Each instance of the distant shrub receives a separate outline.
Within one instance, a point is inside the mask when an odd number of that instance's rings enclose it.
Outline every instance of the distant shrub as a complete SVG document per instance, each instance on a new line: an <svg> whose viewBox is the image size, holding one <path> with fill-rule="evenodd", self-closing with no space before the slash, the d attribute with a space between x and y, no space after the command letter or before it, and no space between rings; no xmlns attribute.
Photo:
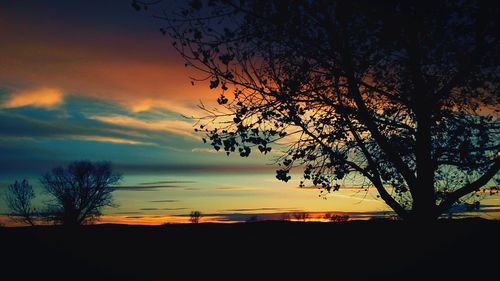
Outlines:
<svg viewBox="0 0 500 281"><path fill-rule="evenodd" d="M305 212L295 212L297 213L293 213L293 215L294 219L298 221L302 221L305 222L309 217L309 213Z"/></svg>
<svg viewBox="0 0 500 281"><path fill-rule="evenodd" d="M345 222L349 220L351 218L347 215L332 215L329 220L332 222Z"/></svg>
<svg viewBox="0 0 500 281"><path fill-rule="evenodd" d="M202 213L199 211L192 211L190 214L190 219L189 219L191 223L199 223L200 219L201 219Z"/></svg>
<svg viewBox="0 0 500 281"><path fill-rule="evenodd" d="M340 215L336 214L326 213L323 218L328 221L333 222L345 222L349 220L351 218L347 215Z"/></svg>

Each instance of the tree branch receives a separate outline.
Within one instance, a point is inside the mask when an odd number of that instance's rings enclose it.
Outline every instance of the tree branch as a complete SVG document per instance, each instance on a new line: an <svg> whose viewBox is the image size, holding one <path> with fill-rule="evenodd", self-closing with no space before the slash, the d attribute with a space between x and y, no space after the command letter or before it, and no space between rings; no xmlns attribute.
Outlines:
<svg viewBox="0 0 500 281"><path fill-rule="evenodd" d="M345 34L341 34L338 36L334 36L335 30L332 23L327 23L328 25L329 32L332 33L331 38L340 37L338 38L343 38L343 45L340 52L345 69L346 76L348 83L348 90L353 95L355 104L358 108L360 120L365 124L377 143L388 157L389 160L394 164L409 186L416 185L416 177L409 167L394 150L386 138L381 133L368 110L358 87L357 79L355 78L351 55L349 51L349 46ZM345 31L345 26L341 29ZM342 22L340 25L344 25Z"/></svg>
<svg viewBox="0 0 500 281"><path fill-rule="evenodd" d="M479 178L475 181L468 184L448 195L446 199L437 207L439 214L443 213L447 210L462 197L472 192L477 190L484 185L497 174L500 169L500 158L497 158L492 166Z"/></svg>

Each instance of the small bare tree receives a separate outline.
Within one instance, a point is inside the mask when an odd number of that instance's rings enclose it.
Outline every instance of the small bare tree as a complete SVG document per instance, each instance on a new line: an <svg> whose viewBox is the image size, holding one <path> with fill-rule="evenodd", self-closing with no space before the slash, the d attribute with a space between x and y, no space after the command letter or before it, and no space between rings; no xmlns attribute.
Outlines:
<svg viewBox="0 0 500 281"><path fill-rule="evenodd" d="M32 226L35 225L34 221L34 217L36 212L34 208L31 203L35 195L33 188L25 178L22 182L16 180L13 184L9 185L6 196L7 205L10 211L10 218L15 221L23 222Z"/></svg>
<svg viewBox="0 0 500 281"><path fill-rule="evenodd" d="M191 223L199 223L200 219L201 219L202 213L199 211L192 211L190 214L190 219L189 219Z"/></svg>

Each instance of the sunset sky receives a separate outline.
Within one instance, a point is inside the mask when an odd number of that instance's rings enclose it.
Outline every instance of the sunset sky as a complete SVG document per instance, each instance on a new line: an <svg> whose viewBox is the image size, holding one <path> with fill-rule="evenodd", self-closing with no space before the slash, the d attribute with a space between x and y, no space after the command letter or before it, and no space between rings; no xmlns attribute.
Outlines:
<svg viewBox="0 0 500 281"><path fill-rule="evenodd" d="M55 166L79 159L111 161L116 169L124 174L122 185L114 194L119 207L105 210L104 222L146 223L185 222L190 211L198 210L205 214L205 221L239 221L255 214L267 218L279 218L282 213L304 211L314 212L312 216L319 216L323 212L348 212L352 217L385 213L388 209L373 191L366 192L353 188L330 195L326 201L319 197L318 189L298 189L299 175L287 184L277 181L272 165L273 154L265 157L258 155L243 159L236 155L228 157L223 153L214 153L193 130L194 120L187 117L204 115L197 107L201 101L209 106L213 105L218 93L208 89L208 82L192 85L189 76L197 75L184 65L183 59L171 48L170 39L160 33L161 22L144 13L138 13L130 5L130 0L51 0L47 1L0 1L0 171L0 192L16 179L28 178L37 188L39 175ZM0 203L0 214L7 211L4 203ZM498 198L489 200L490 205L498 204Z"/></svg>

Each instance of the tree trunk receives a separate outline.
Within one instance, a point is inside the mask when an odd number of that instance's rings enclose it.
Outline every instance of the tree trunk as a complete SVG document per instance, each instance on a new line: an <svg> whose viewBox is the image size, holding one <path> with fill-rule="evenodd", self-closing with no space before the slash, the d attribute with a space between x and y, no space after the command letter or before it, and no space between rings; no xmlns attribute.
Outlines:
<svg viewBox="0 0 500 281"><path fill-rule="evenodd" d="M70 207L66 207L63 211L63 225L68 227L72 227L80 225L79 224L79 219L78 221L79 214L78 210L72 206L68 206Z"/></svg>
<svg viewBox="0 0 500 281"><path fill-rule="evenodd" d="M433 195L432 197L428 189L433 190L433 185L429 186L421 186L417 187L416 192L414 192L414 196L413 200L412 209L409 213L408 219L412 221L419 222L428 222L435 221L440 215L437 211L437 207L435 203L435 199ZM434 194L432 191L432 195Z"/></svg>
<svg viewBox="0 0 500 281"><path fill-rule="evenodd" d="M414 186L410 186L410 190L413 198L411 215L412 219L419 221L427 221L436 220L439 214L436 214L436 202L434 184L434 171L433 158L431 153L432 149L431 128L431 112L426 104L424 103L425 99L421 99L416 111L417 119L416 145L415 149L416 171L416 182Z"/></svg>

